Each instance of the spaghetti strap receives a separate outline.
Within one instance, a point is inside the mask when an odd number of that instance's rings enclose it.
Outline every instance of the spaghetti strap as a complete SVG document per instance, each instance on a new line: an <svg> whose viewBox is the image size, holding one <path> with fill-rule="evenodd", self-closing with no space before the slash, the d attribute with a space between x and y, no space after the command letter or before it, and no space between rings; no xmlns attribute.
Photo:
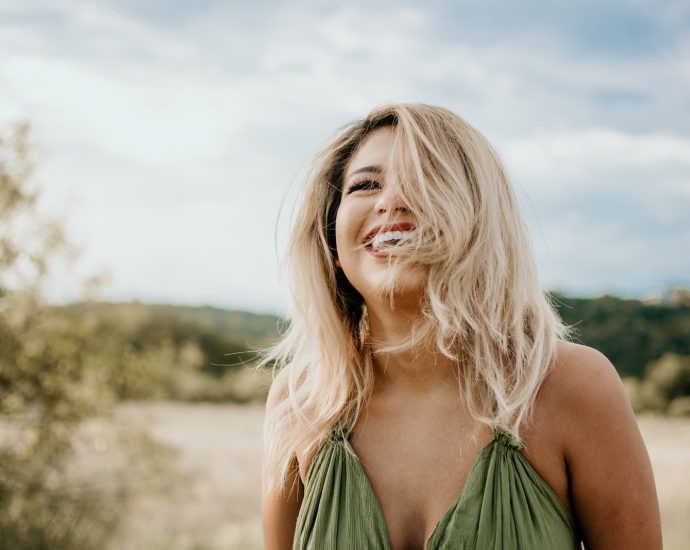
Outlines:
<svg viewBox="0 0 690 550"><path fill-rule="evenodd" d="M344 422L336 422L333 426L331 430L331 438L337 441L342 441L349 440L351 433L354 428L354 416L350 415Z"/></svg>
<svg viewBox="0 0 690 550"><path fill-rule="evenodd" d="M524 446L522 442L518 440L512 432L506 428L498 425L495 425L493 428L494 440L499 443L512 448L516 450L521 450Z"/></svg>

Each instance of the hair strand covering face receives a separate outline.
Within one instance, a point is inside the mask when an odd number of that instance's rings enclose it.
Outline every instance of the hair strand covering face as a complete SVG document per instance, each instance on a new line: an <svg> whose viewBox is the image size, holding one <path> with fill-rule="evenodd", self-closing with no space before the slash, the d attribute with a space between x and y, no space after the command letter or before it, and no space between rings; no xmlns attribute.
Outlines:
<svg viewBox="0 0 690 550"><path fill-rule="evenodd" d="M477 421L509 430L520 441L520 427L530 418L536 395L555 357L556 340L568 337L569 329L560 320L539 283L531 244L512 187L497 155L483 135L447 109L420 104L387 104L374 109L366 118L341 128L322 152L311 162L291 229L285 263L293 299L291 323L278 343L264 351L258 368L273 362L274 369L285 369L285 395L264 422L264 467L269 490L282 490L297 451L309 457L327 440L333 427L356 420L374 385L372 354L400 351L432 343L454 363L459 383L459 396ZM369 132L387 125L395 130L390 165L417 227L412 238L397 245L395 257L391 255L385 289L394 308L395 281L400 270L422 267L427 273L425 297L417 323L407 338L384 347L369 339L366 309L362 298L336 266L335 219L340 200L343 174L353 153Z"/></svg>

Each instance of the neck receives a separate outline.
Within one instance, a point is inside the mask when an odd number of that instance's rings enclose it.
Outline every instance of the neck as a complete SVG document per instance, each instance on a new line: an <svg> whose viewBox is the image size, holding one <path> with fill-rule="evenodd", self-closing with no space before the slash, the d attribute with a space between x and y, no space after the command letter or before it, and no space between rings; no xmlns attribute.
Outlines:
<svg viewBox="0 0 690 550"><path fill-rule="evenodd" d="M452 361L429 343L426 343L405 351L388 353L379 352L374 354L373 361L377 391L404 393L408 395L424 395L441 390L457 389L458 385L455 371ZM419 315L419 311L400 310L367 305L371 339L380 346L393 345L409 335Z"/></svg>

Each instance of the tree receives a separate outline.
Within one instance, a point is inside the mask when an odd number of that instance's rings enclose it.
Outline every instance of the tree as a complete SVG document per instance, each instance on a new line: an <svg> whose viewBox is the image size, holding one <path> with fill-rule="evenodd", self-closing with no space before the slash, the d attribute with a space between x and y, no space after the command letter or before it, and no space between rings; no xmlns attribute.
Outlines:
<svg viewBox="0 0 690 550"><path fill-rule="evenodd" d="M90 318L76 315L65 308L50 307L44 300L44 282L55 262L71 259L73 251L66 240L60 223L40 212L37 189L31 183L32 164L29 124L21 123L0 132L0 421L4 428L0 448L0 540L6 548L67 548L100 547L117 521L117 507L98 506L104 496L99 492L67 483L64 476L66 460L70 457L72 430L79 421L98 407L99 399L92 386L86 383L86 361L95 327Z"/></svg>

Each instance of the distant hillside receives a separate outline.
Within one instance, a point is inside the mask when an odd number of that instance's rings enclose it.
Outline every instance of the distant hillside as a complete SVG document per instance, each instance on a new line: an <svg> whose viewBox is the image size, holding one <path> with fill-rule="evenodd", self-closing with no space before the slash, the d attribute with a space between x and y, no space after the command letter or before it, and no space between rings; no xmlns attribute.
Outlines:
<svg viewBox="0 0 690 550"><path fill-rule="evenodd" d="M669 352L684 356L690 355L690 304L686 301L647 303L637 300L605 296L597 298L574 298L552 292L553 302L565 322L575 328L574 340L596 348L609 358L622 376L643 377L645 368L650 362ZM99 303L86 306L82 304L70 307L87 308L102 318L112 318L116 327L130 327L128 337L135 347L144 348L160 339L168 338L179 344L188 340L196 341L211 363L237 364L251 360L255 355L250 349L264 347L277 340L279 327L285 330L286 322L277 316L203 306L198 307L133 303ZM220 374L225 370L219 366L208 366L207 370Z"/></svg>
<svg viewBox="0 0 690 550"><path fill-rule="evenodd" d="M253 347L263 347L275 341L278 337L279 317L267 314L258 314L245 311L227 310L211 306L184 306L162 305L148 305L154 310L164 313L170 313L184 319L207 326L228 336L237 341Z"/></svg>
<svg viewBox="0 0 690 550"><path fill-rule="evenodd" d="M134 314L146 311L156 317L166 317L193 324L199 327L216 332L247 348L252 347L263 347L275 341L278 336L279 317L267 314L258 314L246 311L230 310L209 306L185 306L161 304L149 304L138 302L98 302L89 304L74 304L68 307L88 309L101 314L109 313Z"/></svg>
<svg viewBox="0 0 690 550"><path fill-rule="evenodd" d="M206 306L199 307L147 304L137 302L119 303L99 302L74 304L68 307L92 316L103 327L104 335L115 337L129 348L141 351L154 348L167 341L177 349L187 343L195 343L205 357L203 370L210 374L221 375L230 367L253 362L256 356L255 349L264 348L277 339L279 318L275 316L225 310Z"/></svg>
<svg viewBox="0 0 690 550"><path fill-rule="evenodd" d="M684 356L690 355L690 305L687 301L677 302L661 302L648 304L638 300L617 298L612 296L604 296L596 298L573 298L554 293L552 296L555 306L566 323L575 326L575 341L594 347L606 355L616 367L621 376L631 376L642 377L648 363L668 352Z"/></svg>

